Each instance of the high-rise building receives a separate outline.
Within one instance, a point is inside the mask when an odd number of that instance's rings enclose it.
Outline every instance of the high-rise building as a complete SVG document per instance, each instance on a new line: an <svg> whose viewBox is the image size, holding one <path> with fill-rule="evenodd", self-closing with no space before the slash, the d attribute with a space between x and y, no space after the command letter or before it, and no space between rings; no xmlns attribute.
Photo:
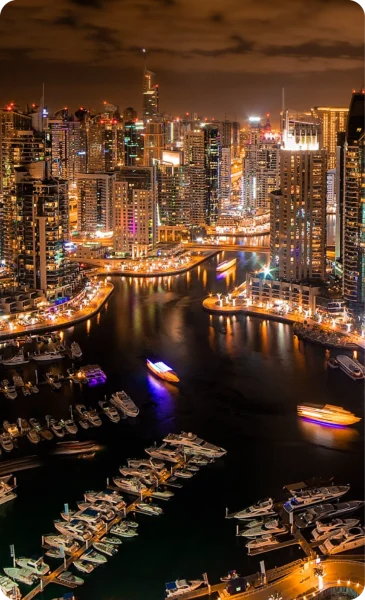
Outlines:
<svg viewBox="0 0 365 600"><path fill-rule="evenodd" d="M124 123L124 166L130 167L131 166L141 166L143 162L144 148L144 125L143 121L128 121Z"/></svg>
<svg viewBox="0 0 365 600"><path fill-rule="evenodd" d="M152 252L155 247L157 239L157 219L155 179L154 168L150 167L121 167L116 174L116 178L113 183L113 213L114 247L116 253L125 253L130 255L134 258L145 256Z"/></svg>
<svg viewBox="0 0 365 600"><path fill-rule="evenodd" d="M146 68L144 72L143 91L143 120L145 121L156 118L159 114L159 87L155 82L156 74Z"/></svg>
<svg viewBox="0 0 365 600"><path fill-rule="evenodd" d="M204 131L195 129L185 133L184 140L184 163L187 168L189 201L190 211L191 226L195 228L204 226L205 222L205 214L207 199L207 186L205 166L205 146Z"/></svg>
<svg viewBox="0 0 365 600"><path fill-rule="evenodd" d="M137 111L132 107L127 107L123 112L123 121L125 122L136 121L137 119Z"/></svg>
<svg viewBox="0 0 365 600"><path fill-rule="evenodd" d="M219 189L220 167L220 135L218 125L208 124L203 126L204 142L204 158L206 178L206 192L207 190L204 218L205 216L205 224L211 226L216 225L218 217L219 201Z"/></svg>
<svg viewBox="0 0 365 600"><path fill-rule="evenodd" d="M331 169L327 171L327 191L326 208L326 212L330 214L336 214L336 169Z"/></svg>
<svg viewBox="0 0 365 600"><path fill-rule="evenodd" d="M231 147L221 147L220 168L219 191L219 212L226 210L229 207L231 198L231 171L232 155L232 151Z"/></svg>
<svg viewBox="0 0 365 600"><path fill-rule="evenodd" d="M190 226L190 209L188 183L188 168L184 166L182 152L164 151L162 156L162 160L158 161L156 169L157 181L157 200L159 221L159 225L166 226Z"/></svg>
<svg viewBox="0 0 365 600"><path fill-rule="evenodd" d="M332 169L336 167L336 159L337 133L345 131L348 112L349 108L329 107L314 107L311 110L313 116L318 119L321 125L321 147L327 151L328 163L328 170Z"/></svg>
<svg viewBox="0 0 365 600"><path fill-rule="evenodd" d="M239 154L239 145L240 127L240 123L236 121L225 120L220 123L221 139L221 147L230 147L232 159L238 158Z"/></svg>
<svg viewBox="0 0 365 600"><path fill-rule="evenodd" d="M162 158L162 154L164 147L164 130L163 123L154 121L148 121L145 126L144 135L144 158L143 162L144 166L153 166L155 160L159 160Z"/></svg>
<svg viewBox="0 0 365 600"><path fill-rule="evenodd" d="M102 115L98 115L92 118L88 121L86 126L87 136L87 145L88 173L101 172L112 172L117 168L123 164L124 156L124 129L121 121L118 117L112 116L108 113Z"/></svg>
<svg viewBox="0 0 365 600"><path fill-rule="evenodd" d="M47 119L45 134L50 150L51 176L66 179L70 182L75 181L76 173L87 173L87 146L86 131L81 122L70 118L68 118L68 115L61 118L55 116Z"/></svg>
<svg viewBox="0 0 365 600"><path fill-rule="evenodd" d="M97 173L80 174L76 176L77 192L78 203L77 206L77 227L80 232L94 233L99 232L109 232L113 230L113 182L116 176L114 173Z"/></svg>

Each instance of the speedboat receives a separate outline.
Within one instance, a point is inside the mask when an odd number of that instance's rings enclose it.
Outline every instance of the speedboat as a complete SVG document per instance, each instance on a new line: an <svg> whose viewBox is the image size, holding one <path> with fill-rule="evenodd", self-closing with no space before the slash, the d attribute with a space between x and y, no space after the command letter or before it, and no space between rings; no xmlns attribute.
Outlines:
<svg viewBox="0 0 365 600"><path fill-rule="evenodd" d="M35 444L39 443L41 438L38 432L35 428L31 428L27 433L26 435L28 439L31 443Z"/></svg>
<svg viewBox="0 0 365 600"><path fill-rule="evenodd" d="M173 449L168 447L169 446L165 443L160 446L161 447L154 446L147 448L145 448L145 452L154 458L166 461L175 463L179 463L183 458L183 457L179 451Z"/></svg>
<svg viewBox="0 0 365 600"><path fill-rule="evenodd" d="M17 373L14 375L13 376L13 382L15 387L24 387L24 382L21 376Z"/></svg>
<svg viewBox="0 0 365 600"><path fill-rule="evenodd" d="M147 359L146 364L150 371L155 374L159 378L172 383L176 383L180 381L176 373L172 369L172 368L168 366L164 363L160 361L156 362L155 363Z"/></svg>
<svg viewBox="0 0 365 600"><path fill-rule="evenodd" d="M306 528L315 525L317 521L325 518L338 517L358 510L365 505L365 501L351 501L334 504L322 504L309 508L304 512L298 515L294 520L295 525L300 529Z"/></svg>
<svg viewBox="0 0 365 600"><path fill-rule="evenodd" d="M147 486L142 483L139 479L135 478L130 478L116 477L112 479L116 486L129 494L140 496L144 492L148 490Z"/></svg>
<svg viewBox="0 0 365 600"><path fill-rule="evenodd" d="M199 466L204 466L208 465L210 461L198 455L192 455L190 459L189 460L189 464L191 464Z"/></svg>
<svg viewBox="0 0 365 600"><path fill-rule="evenodd" d="M362 418L357 417L349 411L337 406L327 404L323 406L309 405L302 405L297 407L297 412L299 416L314 422L328 424L346 426L359 422Z"/></svg>
<svg viewBox="0 0 365 600"><path fill-rule="evenodd" d="M102 422L98 414L95 409L89 409L89 410L87 413L87 419L92 426L98 427L102 425Z"/></svg>
<svg viewBox="0 0 365 600"><path fill-rule="evenodd" d="M84 404L77 404L75 407L75 409L78 414L81 418L82 419L87 420L88 416L88 412Z"/></svg>
<svg viewBox="0 0 365 600"><path fill-rule="evenodd" d="M294 494L283 506L287 513L319 503L333 500L339 498L347 492L350 488L350 486L330 486L326 487L312 488L296 491Z"/></svg>
<svg viewBox="0 0 365 600"><path fill-rule="evenodd" d="M82 429L86 430L89 429L90 426L87 420L83 419L80 419L78 422L78 423Z"/></svg>
<svg viewBox="0 0 365 600"><path fill-rule="evenodd" d="M45 417L48 426L54 434L55 436L59 438L63 438L65 435L65 431L59 422L50 415L48 415Z"/></svg>
<svg viewBox="0 0 365 600"><path fill-rule="evenodd" d="M116 423L120 421L120 416L118 412L115 407L110 405L106 400L100 400L98 403L100 407L104 413L112 422Z"/></svg>
<svg viewBox="0 0 365 600"><path fill-rule="evenodd" d="M114 545L120 545L122 544L122 540L118 537L108 536L106 536L101 539L102 543L103 542Z"/></svg>
<svg viewBox="0 0 365 600"><path fill-rule="evenodd" d="M65 429L67 433L72 435L77 434L78 430L78 428L76 424L72 418L70 418L66 420L61 419L59 423L61 427Z"/></svg>
<svg viewBox="0 0 365 600"><path fill-rule="evenodd" d="M107 562L107 560L105 556L101 554L90 548L81 556L81 560L84 561L91 562L97 564L102 564Z"/></svg>
<svg viewBox="0 0 365 600"><path fill-rule="evenodd" d="M147 478L151 476L152 471L146 467L137 468L129 467L119 467L119 470L122 475L127 476L134 476L140 478L147 477Z"/></svg>
<svg viewBox="0 0 365 600"><path fill-rule="evenodd" d="M279 542L279 541L272 536L270 535L264 535L264 536L251 540L246 544L246 546L249 552L252 550L259 550L274 546L280 543Z"/></svg>
<svg viewBox="0 0 365 600"><path fill-rule="evenodd" d="M212 458L218 458L223 456L228 452L223 448L219 447L209 443L190 432L189 433L181 432L181 434L177 434L171 433L164 437L163 441L172 445L185 449L189 449L193 450L195 454L206 456Z"/></svg>
<svg viewBox="0 0 365 600"><path fill-rule="evenodd" d="M92 563L90 562L83 562L82 560L78 560L73 563L76 569L81 572L89 574L94 570L94 567Z"/></svg>
<svg viewBox="0 0 365 600"><path fill-rule="evenodd" d="M72 519L71 521L65 521L55 520L54 523L56 529L62 534L71 536L75 539L79 541L84 542L90 540L93 536L92 532L88 528L85 523L76 519Z"/></svg>
<svg viewBox="0 0 365 600"><path fill-rule="evenodd" d="M340 368L351 378L354 380L364 379L364 372L357 363L346 355L338 355L336 358Z"/></svg>
<svg viewBox="0 0 365 600"><path fill-rule="evenodd" d="M37 580L37 576L29 569L12 567L10 568L4 568L4 571L7 576L19 582L27 585L31 585Z"/></svg>
<svg viewBox="0 0 365 600"><path fill-rule="evenodd" d="M365 545L365 531L363 527L354 527L347 530L343 530L342 534L327 538L319 548L322 553L326 555L331 555L361 547L361 546Z"/></svg>
<svg viewBox="0 0 365 600"><path fill-rule="evenodd" d="M223 576L219 579L223 582L229 582L240 577L241 577L237 572L236 570L232 570L231 572L230 570L226 576Z"/></svg>
<svg viewBox="0 0 365 600"><path fill-rule="evenodd" d="M65 553L72 554L77 551L80 547L79 543L73 540L73 538L69 535L60 534L62 535L49 535L44 537L44 542L49 546L60 549L63 548Z"/></svg>
<svg viewBox="0 0 365 600"><path fill-rule="evenodd" d="M30 363L29 359L25 358L24 353L21 349L16 355L9 359L4 359L0 362L6 367L14 367L19 366Z"/></svg>
<svg viewBox="0 0 365 600"><path fill-rule="evenodd" d="M14 445L11 437L9 433L5 432L1 434L0 435L0 444L4 451L9 452L10 452L14 449Z"/></svg>
<svg viewBox="0 0 365 600"><path fill-rule="evenodd" d="M120 391L113 394L112 395L110 400L113 405L120 410L127 416L132 417L137 417L139 413L139 409L128 395L124 391Z"/></svg>
<svg viewBox="0 0 365 600"><path fill-rule="evenodd" d="M168 490L161 490L157 489L152 492L151 496L158 499L164 500L168 500L175 495L174 494L172 491Z"/></svg>
<svg viewBox="0 0 365 600"><path fill-rule="evenodd" d="M118 553L118 549L114 546L105 542L104 542L98 541L100 542L95 542L93 543L93 547L100 552L109 556L113 556Z"/></svg>
<svg viewBox="0 0 365 600"><path fill-rule="evenodd" d="M72 358L81 358L82 356L82 351L78 343L74 341L71 344L71 352Z"/></svg>
<svg viewBox="0 0 365 600"><path fill-rule="evenodd" d="M201 580L189 580L184 579L180 580L173 581L166 584L166 598L175 598L189 592L192 592L197 589L202 585L203 581Z"/></svg>
<svg viewBox="0 0 365 600"><path fill-rule="evenodd" d="M110 504L102 501L98 501L94 503L88 502L78 502L78 508L82 511L92 508L91 509L99 512L101 518L107 521L110 521L114 519L117 513L112 509Z"/></svg>
<svg viewBox="0 0 365 600"><path fill-rule="evenodd" d="M357 526L359 523L359 519L333 519L328 525L328 527L320 522L318 522L315 528L312 533L312 541L317 543L325 540L330 537L335 537L345 531Z"/></svg>
<svg viewBox="0 0 365 600"><path fill-rule="evenodd" d="M174 471L174 475L179 478L188 479L193 477L193 473L191 471L184 469L177 469Z"/></svg>
<svg viewBox="0 0 365 600"><path fill-rule="evenodd" d="M87 384L88 380L84 373L81 370L77 371L71 368L68 368L67 371L68 374L70 379L73 383L77 383L81 385L83 384Z"/></svg>
<svg viewBox="0 0 365 600"><path fill-rule="evenodd" d="M241 510L234 514L234 517L238 519L252 519L252 517L263 516L270 516L276 514L274 507L274 503L272 498L266 498L268 499L263 499L245 509Z"/></svg>
<svg viewBox="0 0 365 600"><path fill-rule="evenodd" d="M19 567L28 569L36 574L41 576L47 574L50 570L49 565L45 563L42 557L38 557L34 558L17 558L16 563Z"/></svg>
<svg viewBox="0 0 365 600"><path fill-rule="evenodd" d="M14 385L11 385L7 379L6 381L6 379L1 382L2 388L1 392L2 391L6 398L10 400L13 400L17 398L17 393Z"/></svg>
<svg viewBox="0 0 365 600"><path fill-rule="evenodd" d="M18 437L20 434L20 432L16 424L17 423L11 423L8 421L4 421L3 423L3 427L5 431L6 432L13 438Z"/></svg>
<svg viewBox="0 0 365 600"><path fill-rule="evenodd" d="M234 258L233 259L224 261L218 264L216 268L216 271L220 273L229 269L235 265L238 259Z"/></svg>
<svg viewBox="0 0 365 600"><path fill-rule="evenodd" d="M85 500L94 503L101 500L106 502L110 504L114 508L119 511L123 509L126 505L126 503L121 495L117 491L109 489L98 492L92 491L86 492L84 495Z"/></svg>
<svg viewBox="0 0 365 600"><path fill-rule="evenodd" d="M127 459L128 468L129 467L136 468L145 467L151 470L154 470L159 471L164 469L165 468L165 464L160 460L156 460L152 458L143 458L141 459Z"/></svg>
<svg viewBox="0 0 365 600"><path fill-rule="evenodd" d="M287 533L288 529L285 525L280 524L277 519L271 519L258 526L254 527L249 527L241 531L238 535L249 538L254 538L262 536L266 534L274 535L281 535Z"/></svg>
<svg viewBox="0 0 365 600"><path fill-rule="evenodd" d="M34 418L29 418L29 422L31 426L40 436L42 438L49 441L53 439L53 435L51 431L45 427L41 427L41 426L38 420Z"/></svg>
<svg viewBox="0 0 365 600"><path fill-rule="evenodd" d="M110 533L117 536L129 538L138 536L138 532L133 528L126 525L126 524L120 523L122 524L117 524L115 525L110 529Z"/></svg>
<svg viewBox="0 0 365 600"><path fill-rule="evenodd" d="M57 375L53 375L52 373L47 373L45 376L47 381L52 389L55 390L60 390L62 386L62 384Z"/></svg>
<svg viewBox="0 0 365 600"><path fill-rule="evenodd" d="M155 504L142 502L138 502L137 501L136 506L141 512L151 515L156 516L163 514L163 509L157 505Z"/></svg>
<svg viewBox="0 0 365 600"><path fill-rule="evenodd" d="M72 587L76 586L81 585L85 582L82 578L78 577L69 571L64 571L57 577L56 581L67 586Z"/></svg>
<svg viewBox="0 0 365 600"><path fill-rule="evenodd" d="M0 575L0 590L5 594L5 598L9 598L11 600L21 600L21 595L18 584L8 577L4 575Z"/></svg>
<svg viewBox="0 0 365 600"><path fill-rule="evenodd" d="M49 351L42 353L35 353L31 355L31 358L37 362L49 362L63 359L64 357L61 353L55 350L53 351Z"/></svg>
<svg viewBox="0 0 365 600"><path fill-rule="evenodd" d="M337 369L339 368L339 364L336 358L332 357L330 357L327 363L328 367L333 369Z"/></svg>

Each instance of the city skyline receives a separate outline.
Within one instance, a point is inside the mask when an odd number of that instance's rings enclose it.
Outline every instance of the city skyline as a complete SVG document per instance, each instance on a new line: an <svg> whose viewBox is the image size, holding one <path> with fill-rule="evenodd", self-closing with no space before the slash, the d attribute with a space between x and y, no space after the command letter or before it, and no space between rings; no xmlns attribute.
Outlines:
<svg viewBox="0 0 365 600"><path fill-rule="evenodd" d="M140 90L142 85L144 64L143 47L147 50L147 66L157 74L157 81L160 85L160 104L163 112L182 114L187 111L200 113L204 116L245 120L250 114L270 112L275 125L281 105L281 88L285 87L288 107L309 111L311 106L328 105L348 105L351 89L363 87L363 40L361 8L356 3L345 0L337 0L329 6L319 0L312 0L307 6L302 2L289 3L284 0L274 7L268 4L259 8L247 1L229 0L223 12L217 2L200 2L197 6L190 0L161 0L117 3L100 0L67 0L51 6L44 0L17 0L5 6L0 19L0 65L3 74L1 102L15 101L20 104L39 100L43 81L46 86L46 102L52 112L64 105L75 106L85 104L95 109L106 99L122 107L135 106L141 114Z"/></svg>

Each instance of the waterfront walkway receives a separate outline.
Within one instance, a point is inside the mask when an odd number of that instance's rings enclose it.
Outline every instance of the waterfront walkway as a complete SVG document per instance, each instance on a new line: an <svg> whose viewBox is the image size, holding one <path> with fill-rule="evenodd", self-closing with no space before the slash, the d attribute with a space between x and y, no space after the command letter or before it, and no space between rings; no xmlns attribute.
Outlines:
<svg viewBox="0 0 365 600"><path fill-rule="evenodd" d="M208 250L204 248L199 247L200 254L191 257L189 261L176 268L168 267L164 269L155 269L153 270L147 269L142 266L139 270L124 268L121 267L121 260L112 259L98 259L82 260L87 264L96 267L98 275L119 275L129 277L133 277L154 278L178 275L186 272L196 267L216 255L221 250L218 248ZM117 263L114 267L113 265L113 260Z"/></svg>

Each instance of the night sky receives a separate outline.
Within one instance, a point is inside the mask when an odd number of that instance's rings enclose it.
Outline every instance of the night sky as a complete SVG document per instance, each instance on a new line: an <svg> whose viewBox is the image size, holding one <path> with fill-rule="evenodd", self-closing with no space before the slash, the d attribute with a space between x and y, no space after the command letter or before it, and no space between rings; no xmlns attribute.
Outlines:
<svg viewBox="0 0 365 600"><path fill-rule="evenodd" d="M275 121L281 105L281 88L285 86L287 107L304 111L315 105L348 105L352 89L363 87L364 52L363 47L364 17L361 6L349 0L58 0L15 0L4 7L0 20L0 104L12 101L20 103L39 101L42 82L45 82L47 107L52 111L67 105L71 108L82 105L99 110L103 100L125 107L131 105L140 110L143 66L142 48L147 48L147 66L157 73L160 86L161 109L174 115L193 110L209 117L246 119L248 115L271 112Z"/></svg>

